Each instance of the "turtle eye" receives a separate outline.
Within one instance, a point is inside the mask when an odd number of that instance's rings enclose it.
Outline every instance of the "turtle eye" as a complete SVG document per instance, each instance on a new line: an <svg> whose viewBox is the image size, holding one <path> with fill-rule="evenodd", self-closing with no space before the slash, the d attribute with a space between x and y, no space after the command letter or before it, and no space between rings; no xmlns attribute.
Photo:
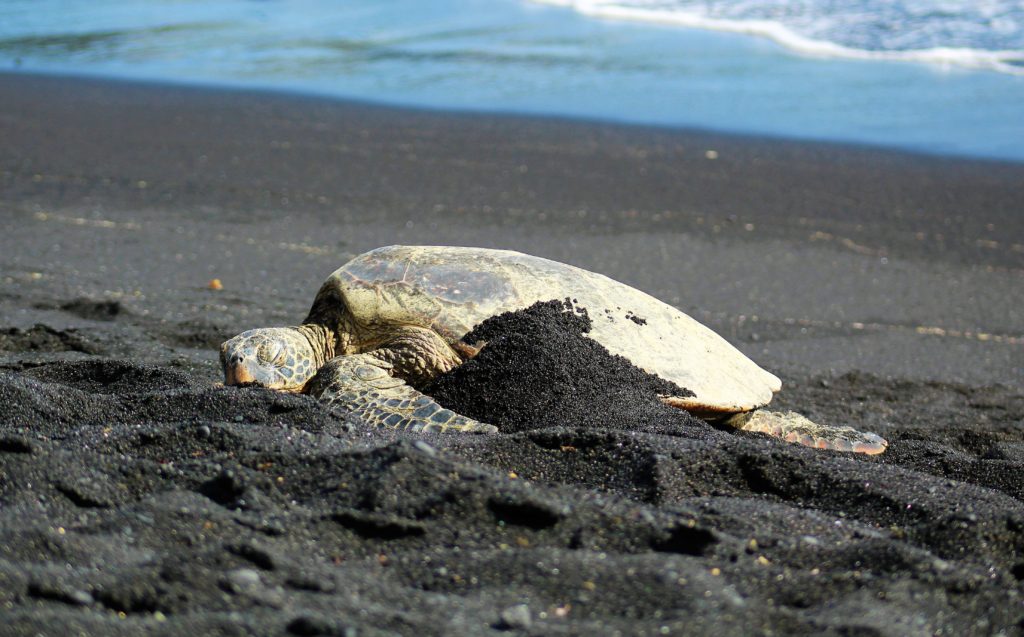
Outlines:
<svg viewBox="0 0 1024 637"><path fill-rule="evenodd" d="M267 363L276 364L280 363L283 359L285 355L285 349L278 341L269 341L261 344L258 350L258 356L260 360Z"/></svg>
<svg viewBox="0 0 1024 637"><path fill-rule="evenodd" d="M286 348L282 346L279 346L275 355L271 360L272 363L276 365L282 365L286 362L288 353Z"/></svg>

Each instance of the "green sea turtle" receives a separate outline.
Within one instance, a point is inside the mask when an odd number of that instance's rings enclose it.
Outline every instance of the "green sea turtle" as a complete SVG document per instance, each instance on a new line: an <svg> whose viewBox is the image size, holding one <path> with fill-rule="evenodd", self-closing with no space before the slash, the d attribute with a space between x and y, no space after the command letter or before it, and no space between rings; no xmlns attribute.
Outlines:
<svg viewBox="0 0 1024 637"><path fill-rule="evenodd" d="M251 329L224 343L220 351L226 385L254 384L280 390L303 391L330 402L355 421L418 431L496 432L496 428L443 408L418 390L439 374L448 371L477 353L478 347L460 341L477 323L500 313L522 309L540 301L569 298L596 318L588 335L614 354L622 355L638 367L689 390L693 395L663 396L662 401L701 417L815 447L874 454L885 450L887 443L875 434L816 424L794 412L782 413L761 409L782 386L779 379L750 360L717 334L684 313L640 291L599 274L557 262L510 251L459 247L389 246L359 255L329 276L320 289L305 321L300 326Z"/></svg>

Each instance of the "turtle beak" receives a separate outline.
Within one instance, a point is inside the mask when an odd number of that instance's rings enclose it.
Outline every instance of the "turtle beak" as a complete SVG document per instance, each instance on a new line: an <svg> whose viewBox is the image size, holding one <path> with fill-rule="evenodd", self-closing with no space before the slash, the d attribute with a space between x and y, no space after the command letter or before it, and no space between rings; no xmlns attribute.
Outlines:
<svg viewBox="0 0 1024 637"><path fill-rule="evenodd" d="M225 378L224 385L238 385L246 383L251 383L255 382L255 378L244 364L232 361L224 367Z"/></svg>
<svg viewBox="0 0 1024 637"><path fill-rule="evenodd" d="M220 354L221 362L224 375L224 384L229 386L255 382L256 380L249 367L246 363L246 357L243 352L238 350L243 348L237 348L229 347L230 341L221 345Z"/></svg>

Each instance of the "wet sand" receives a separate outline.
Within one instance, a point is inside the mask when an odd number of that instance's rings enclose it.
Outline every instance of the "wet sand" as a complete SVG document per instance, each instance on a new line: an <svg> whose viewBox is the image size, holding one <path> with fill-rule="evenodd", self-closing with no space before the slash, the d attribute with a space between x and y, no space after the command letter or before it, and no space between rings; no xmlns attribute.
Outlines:
<svg viewBox="0 0 1024 637"><path fill-rule="evenodd" d="M561 120L448 114L262 93L23 75L0 75L0 540L0 634L449 634L1012 634L1023 629L1024 531L1024 165L908 155L870 149ZM516 393L530 419L497 436L410 435L353 428L307 397L219 387L215 347L239 330L300 321L324 276L356 253L393 243L472 245L516 249L585 267L642 288L708 324L785 382L775 402L816 419L878 432L892 445L874 458L816 451L627 407L639 395L609 391L606 423L576 400L571 408L537 406L541 391ZM585 358L555 356L563 367L548 385L590 375ZM507 375L466 376L478 391L500 396Z"/></svg>

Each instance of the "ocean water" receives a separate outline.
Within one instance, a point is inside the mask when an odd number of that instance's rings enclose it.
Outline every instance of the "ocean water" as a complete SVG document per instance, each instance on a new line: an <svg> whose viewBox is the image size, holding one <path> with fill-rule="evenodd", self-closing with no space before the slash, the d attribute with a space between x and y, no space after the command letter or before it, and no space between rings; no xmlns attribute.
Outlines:
<svg viewBox="0 0 1024 637"><path fill-rule="evenodd" d="M920 152L1024 161L1024 0L177 0L3 0L0 4L0 70L71 73L285 90L432 108L553 115L895 147Z"/></svg>
<svg viewBox="0 0 1024 637"><path fill-rule="evenodd" d="M533 0L549 4L570 7L585 15L614 20L631 20L684 27L719 30L768 38L794 51L814 56L870 60L913 61L990 70L1024 76L1024 1L1012 0Z"/></svg>

